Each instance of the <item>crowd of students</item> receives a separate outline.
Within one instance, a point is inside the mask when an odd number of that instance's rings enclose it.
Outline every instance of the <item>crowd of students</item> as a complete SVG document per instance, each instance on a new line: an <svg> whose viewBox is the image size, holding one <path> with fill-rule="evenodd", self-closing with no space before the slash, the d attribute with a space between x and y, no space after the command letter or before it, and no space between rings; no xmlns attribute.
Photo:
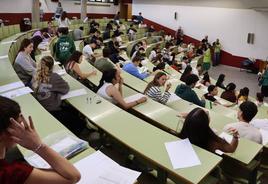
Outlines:
<svg viewBox="0 0 268 184"><path fill-rule="evenodd" d="M220 97L239 106L237 116L239 122L226 125L225 130L234 136L230 144L216 134L209 126L210 120L208 112L201 108L196 108L186 114L182 130L179 135L180 138L189 138L191 143L213 152L220 150L224 152L234 152L238 144L238 138L243 137L262 144L262 139L259 129L268 127L268 122L263 120L253 120L263 102L263 95L259 92L257 105L248 99L249 88L243 88L237 95L235 83L231 83L225 86L224 81L225 75L222 73L214 86L210 80L208 71L212 62L210 49L214 48L215 65L219 64L219 58L221 46L218 39L211 47L208 42L208 36L203 39L200 47L195 48L193 44L185 45L183 41L183 33L181 27L177 32L175 38L163 36L166 43L165 48L161 50L159 45L150 52L149 59L155 66L154 71L140 70L147 65L143 63L147 42L138 42L131 53L132 61L126 61L120 55L120 23L116 17L113 21L108 23L105 30L113 31L112 41L102 49L102 56L93 51L104 45L99 30L99 24L93 20L90 24L90 37L85 42L82 52L76 50L74 42L68 35L68 26L59 27L57 31L58 39L54 47L54 58L50 56L42 57L37 65L31 55L35 46L32 40L28 39L23 40L14 64L14 69L23 83L33 89L33 95L45 109L78 136L85 127L85 122L80 118L78 113L63 102L60 97L69 92L69 85L62 77L53 71L55 58L73 78L83 83L92 76L96 75L96 71L88 72L82 72L79 66L83 59L90 63L103 73L96 93L100 96L124 109L128 109L146 102L147 97L165 105L171 96L171 85L168 81L169 76L163 71L168 64L178 71L183 71L181 78L182 83L176 87L175 94L183 99L204 108L207 100L222 105L215 97L218 93L218 87L224 90ZM34 183L41 180L48 183L65 183L78 181L80 176L76 169L64 159L59 156L42 142L35 131L31 118L29 118L30 124L22 117L18 103L1 96L0 110L0 150L2 157L0 166L7 170L15 170L17 166L22 170L20 182ZM53 171L38 170L24 164L10 165L4 162L5 149L13 145L14 142L34 151L51 164ZM149 82L143 93L147 96L131 102L125 102L122 92L123 79L120 74L122 70L142 80L151 75L155 76L153 81ZM190 65L193 58L199 55L203 55L203 64L194 68ZM201 85L208 87L208 92L200 98L193 89ZM179 45L179 53L184 53L179 62L176 58L176 54L172 50L172 45ZM136 32L131 24L127 33ZM34 33L43 39L44 33ZM261 79L266 80L266 70ZM76 38L82 39L80 32ZM1 140L12 140L7 143ZM4 182L9 180L8 175ZM103 37L107 36L104 31ZM160 89L164 87L164 92ZM23 122L24 126L19 122Z"/></svg>

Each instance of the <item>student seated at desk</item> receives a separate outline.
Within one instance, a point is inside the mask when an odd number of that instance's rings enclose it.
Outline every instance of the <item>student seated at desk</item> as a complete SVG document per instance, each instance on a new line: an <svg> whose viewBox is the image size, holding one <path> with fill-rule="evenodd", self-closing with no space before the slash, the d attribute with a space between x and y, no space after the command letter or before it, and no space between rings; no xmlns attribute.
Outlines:
<svg viewBox="0 0 268 184"><path fill-rule="evenodd" d="M208 88L208 93L207 93L204 95L205 99L210 100L208 101L214 102L220 104L220 102L218 102L216 98L213 96L215 96L219 93L218 92L217 86L213 85L210 85Z"/></svg>
<svg viewBox="0 0 268 184"><path fill-rule="evenodd" d="M144 92L144 94L148 96L152 99L163 104L166 104L169 99L171 95L169 92L170 87L171 89L171 85L169 82L167 85L164 93L162 94L160 87L165 86L165 84L167 80L167 75L163 72L158 72L155 76L153 80L147 86Z"/></svg>
<svg viewBox="0 0 268 184"><path fill-rule="evenodd" d="M228 131L228 129L233 128L235 128L238 132L240 136L255 142L261 144L262 142L262 136L259 130L253 126L250 122L255 116L257 114L258 110L256 104L252 102L248 101L244 102L239 106L239 109L237 115L238 121L240 122L227 124L224 128L225 131Z"/></svg>
<svg viewBox="0 0 268 184"><path fill-rule="evenodd" d="M195 108L188 114L184 122L183 127L180 133L179 137L183 139L188 138L192 144L193 144L214 153L217 149L224 152L231 153L235 151L238 145L238 134L236 130L234 129L228 130L232 131L233 137L232 141L230 144L223 139L216 135L210 127L209 124L210 119L208 113L203 110L204 109L199 108Z"/></svg>
<svg viewBox="0 0 268 184"><path fill-rule="evenodd" d="M123 79L121 78L119 70L115 69L111 69L103 73L102 77L99 84L97 94L109 101L120 106L125 109L128 109L133 107L139 104L143 103L147 100L146 97L143 97L135 101L128 103L125 102L123 97L122 92ZM118 88L114 85L117 85L118 83Z"/></svg>
<svg viewBox="0 0 268 184"><path fill-rule="evenodd" d="M84 27L83 26L79 26L81 27L74 29L73 36L74 34L74 40L76 41L84 39L83 38Z"/></svg>
<svg viewBox="0 0 268 184"><path fill-rule="evenodd" d="M59 35L60 35L59 38L54 46L54 51L56 60L60 62L62 66L66 64L66 62L75 50L76 50L74 42L68 35L69 32L67 27L63 27L58 29Z"/></svg>
<svg viewBox="0 0 268 184"><path fill-rule="evenodd" d="M0 144L0 172L0 184L34 184L39 183L62 184L69 184L78 182L80 179L80 173L74 166L48 146L44 144L37 133L35 128L31 117L29 117L29 121L27 122L23 115L22 116L20 107L18 103L10 99L0 96ZM52 168L48 170L45 170L34 168L26 163L17 161L9 163L5 160L6 151L16 146L16 143L23 147L34 152L44 159Z"/></svg>
<svg viewBox="0 0 268 184"><path fill-rule="evenodd" d="M65 11L63 11L59 19L58 20L58 27L61 28L61 27L68 28L71 24L71 23L67 16L67 12Z"/></svg>
<svg viewBox="0 0 268 184"><path fill-rule="evenodd" d="M69 92L69 86L67 82L58 74L53 72L54 61L52 57L48 56L44 56L39 63L37 72L33 79L32 84L35 98L40 102L40 104L56 118L68 128L77 135L82 131L85 126L83 122L78 118L75 111L67 106L63 106L62 103L61 96Z"/></svg>
<svg viewBox="0 0 268 184"><path fill-rule="evenodd" d="M66 72L72 76L74 78L78 80L82 80L82 81L93 75L96 75L96 71L85 73L82 72L79 66L79 65L82 61L83 57L82 53L79 51L75 51L70 57L67 62L66 67L65 65Z"/></svg>
<svg viewBox="0 0 268 184"><path fill-rule="evenodd" d="M115 68L115 66L109 58L110 54L110 49L107 47L105 47L102 52L103 53L103 57L95 61L94 65L98 70L102 72L110 70L114 68Z"/></svg>
<svg viewBox="0 0 268 184"><path fill-rule="evenodd" d="M245 87L241 89L240 90L240 91L238 95L237 100L238 103L242 103L248 101L249 89L250 88Z"/></svg>
<svg viewBox="0 0 268 184"><path fill-rule="evenodd" d="M223 89L226 89L225 85L223 84L225 77L225 75L224 74L220 74L216 83L216 87L217 86Z"/></svg>
<svg viewBox="0 0 268 184"><path fill-rule="evenodd" d="M218 87L214 85L210 85L208 88L208 93L207 93L204 95L205 99L206 99L210 101L215 103L216 104L222 105L226 107L230 107L234 105L235 104L224 104L224 105L215 98L216 97L213 97L218 95Z"/></svg>
<svg viewBox="0 0 268 184"><path fill-rule="evenodd" d="M132 62L125 64L122 69L132 75L142 80L149 76L150 74L148 72L140 73L138 69L139 65L140 67L141 62L141 58L137 56L138 57L133 58Z"/></svg>
<svg viewBox="0 0 268 184"><path fill-rule="evenodd" d="M96 30L91 38L90 43L94 43L92 42L96 43L96 49L102 48L101 47L103 44L103 39L100 37L101 33L99 30Z"/></svg>
<svg viewBox="0 0 268 184"><path fill-rule="evenodd" d="M188 76L192 74L192 67L189 65L188 64L181 76L180 80L184 82L185 82Z"/></svg>
<svg viewBox="0 0 268 184"><path fill-rule="evenodd" d="M14 63L14 69L16 72L21 81L27 86L30 86L31 84L32 76L35 74L36 70L36 64L34 60L32 59L30 55L33 50L33 45L32 41L28 39L24 39L21 44L18 55L17 56Z"/></svg>
<svg viewBox="0 0 268 184"><path fill-rule="evenodd" d="M99 55L94 53L94 49L98 48L97 47L97 43L94 41L90 42L90 43L85 45L82 52L83 52L83 56L84 55L86 60L93 65L94 65L94 63L96 59L96 57L99 57Z"/></svg>
<svg viewBox="0 0 268 184"><path fill-rule="evenodd" d="M145 49L141 46L138 50L134 52L131 58L132 61L136 56L140 57L145 58Z"/></svg>
<svg viewBox="0 0 268 184"><path fill-rule="evenodd" d="M234 83L230 83L226 86L226 90L221 94L221 98L222 98L228 101L235 103L237 102L237 97L235 92L236 86Z"/></svg>
<svg viewBox="0 0 268 184"><path fill-rule="evenodd" d="M200 83L206 86L212 85L211 84L210 77L208 73L209 72L205 72L202 79Z"/></svg>
<svg viewBox="0 0 268 184"><path fill-rule="evenodd" d="M202 97L201 101L193 89L198 81L199 79L196 75L192 74L186 78L185 84L182 84L178 85L175 91L175 94L181 98L185 100L193 103L202 107L205 107L205 99Z"/></svg>
<svg viewBox="0 0 268 184"><path fill-rule="evenodd" d="M259 107L263 106L264 102L264 95L261 93L256 93L256 105Z"/></svg>
<svg viewBox="0 0 268 184"><path fill-rule="evenodd" d="M137 31L133 26L133 24L131 24L129 30L128 28L127 33L129 41L133 41L135 38Z"/></svg>

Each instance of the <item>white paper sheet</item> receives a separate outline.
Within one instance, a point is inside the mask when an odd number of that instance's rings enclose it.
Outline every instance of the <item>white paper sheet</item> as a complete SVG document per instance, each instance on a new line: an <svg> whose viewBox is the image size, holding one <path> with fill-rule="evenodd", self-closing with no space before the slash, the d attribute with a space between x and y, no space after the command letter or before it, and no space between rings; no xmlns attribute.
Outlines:
<svg viewBox="0 0 268 184"><path fill-rule="evenodd" d="M215 99L223 105L227 105L229 103L227 102L221 98L217 96L214 96Z"/></svg>
<svg viewBox="0 0 268 184"><path fill-rule="evenodd" d="M55 70L54 72L61 76L66 74L66 73L65 69L57 69L59 70Z"/></svg>
<svg viewBox="0 0 268 184"><path fill-rule="evenodd" d="M57 65L62 64L60 62L56 61L55 60L54 65Z"/></svg>
<svg viewBox="0 0 268 184"><path fill-rule="evenodd" d="M15 82L11 83L1 86L0 87L0 93L7 91L8 91L19 88L24 87L24 86L23 82L19 81L20 82Z"/></svg>
<svg viewBox="0 0 268 184"><path fill-rule="evenodd" d="M268 131L263 129L261 129L259 130L262 136L262 144L265 145L268 143Z"/></svg>
<svg viewBox="0 0 268 184"><path fill-rule="evenodd" d="M220 137L226 141L230 144L232 142L233 136L229 134L225 133L227 132L223 132L218 136Z"/></svg>
<svg viewBox="0 0 268 184"><path fill-rule="evenodd" d="M63 100L74 97L79 96L86 95L87 93L88 92L84 89L79 89L77 90L69 91L67 94L62 96L61 99Z"/></svg>
<svg viewBox="0 0 268 184"><path fill-rule="evenodd" d="M4 56L0 56L0 59L4 59L8 58L8 55L2 55Z"/></svg>
<svg viewBox="0 0 268 184"><path fill-rule="evenodd" d="M170 95L168 102L169 103L180 100L182 99L175 94L176 93L171 93L171 97Z"/></svg>
<svg viewBox="0 0 268 184"><path fill-rule="evenodd" d="M144 97L146 96L140 93L137 93L137 94L124 98L125 102L128 103L136 101L143 97Z"/></svg>
<svg viewBox="0 0 268 184"><path fill-rule="evenodd" d="M80 184L132 184L134 183L141 173L123 167L119 165L108 157L99 151L96 151L96 152L74 164L75 167L80 171L81 175L81 180L77 183Z"/></svg>
<svg viewBox="0 0 268 184"><path fill-rule="evenodd" d="M176 169L191 167L193 166L200 165L201 163L192 146L188 138L183 140L176 141L165 143L165 146L172 164L173 168Z"/></svg>
<svg viewBox="0 0 268 184"><path fill-rule="evenodd" d="M0 95L11 99L16 97L31 93L32 92L34 92L28 87L24 87L19 89L18 89L4 93L0 94Z"/></svg>

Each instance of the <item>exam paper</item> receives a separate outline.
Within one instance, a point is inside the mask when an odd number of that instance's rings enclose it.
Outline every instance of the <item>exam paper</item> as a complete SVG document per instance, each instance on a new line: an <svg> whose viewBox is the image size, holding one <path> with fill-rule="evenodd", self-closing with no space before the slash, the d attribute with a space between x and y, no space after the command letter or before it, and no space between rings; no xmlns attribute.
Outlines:
<svg viewBox="0 0 268 184"><path fill-rule="evenodd" d="M65 69L59 69L55 71L54 72L61 76L66 74L66 73Z"/></svg>
<svg viewBox="0 0 268 184"><path fill-rule="evenodd" d="M61 100L63 100L74 97L79 96L81 96L87 94L87 91L84 89L77 89L79 90L74 90L70 91L66 94L62 96L61 95Z"/></svg>
<svg viewBox="0 0 268 184"><path fill-rule="evenodd" d="M136 101L143 97L144 97L146 96L140 93L137 93L137 94L124 98L125 102L128 103Z"/></svg>
<svg viewBox="0 0 268 184"><path fill-rule="evenodd" d="M180 100L181 98L176 95L175 93L171 93L171 96L169 98L168 103Z"/></svg>
<svg viewBox="0 0 268 184"><path fill-rule="evenodd" d="M14 89L21 88L19 87L24 87L24 86L23 82L19 81L20 82L15 82L11 83L1 86L0 87L0 93Z"/></svg>
<svg viewBox="0 0 268 184"><path fill-rule="evenodd" d="M263 129L261 129L259 130L262 136L262 144L265 145L268 143L268 131Z"/></svg>
<svg viewBox="0 0 268 184"><path fill-rule="evenodd" d="M174 169L177 169L190 167L198 165L202 164L201 163L192 146L188 138L183 140L181 140L165 143L165 146L169 156L171 162Z"/></svg>
<svg viewBox="0 0 268 184"><path fill-rule="evenodd" d="M24 87L19 89L18 89L4 93L0 94L0 95L11 99L16 97L31 93L32 92L34 92L28 87Z"/></svg>
<svg viewBox="0 0 268 184"><path fill-rule="evenodd" d="M227 132L223 132L218 136L220 137L226 141L230 144L232 142L233 136L229 134L225 133Z"/></svg>
<svg viewBox="0 0 268 184"><path fill-rule="evenodd" d="M96 152L81 160L74 164L74 166L78 169L81 174L81 180L77 183L80 184L132 184L134 183L141 173L123 167L118 164L105 155L99 151L96 151Z"/></svg>

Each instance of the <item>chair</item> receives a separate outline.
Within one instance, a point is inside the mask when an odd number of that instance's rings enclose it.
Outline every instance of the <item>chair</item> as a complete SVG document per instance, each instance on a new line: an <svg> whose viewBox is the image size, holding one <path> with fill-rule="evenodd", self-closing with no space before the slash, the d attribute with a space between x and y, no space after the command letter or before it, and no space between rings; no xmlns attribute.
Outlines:
<svg viewBox="0 0 268 184"><path fill-rule="evenodd" d="M22 32L20 30L20 25L19 24L15 24L14 27L15 34Z"/></svg>
<svg viewBox="0 0 268 184"><path fill-rule="evenodd" d="M9 27L8 26L4 26L3 29L3 38L5 38L9 36Z"/></svg>
<svg viewBox="0 0 268 184"><path fill-rule="evenodd" d="M14 25L10 25L9 27L8 25L9 31L9 36L10 36L15 34L15 30Z"/></svg>

